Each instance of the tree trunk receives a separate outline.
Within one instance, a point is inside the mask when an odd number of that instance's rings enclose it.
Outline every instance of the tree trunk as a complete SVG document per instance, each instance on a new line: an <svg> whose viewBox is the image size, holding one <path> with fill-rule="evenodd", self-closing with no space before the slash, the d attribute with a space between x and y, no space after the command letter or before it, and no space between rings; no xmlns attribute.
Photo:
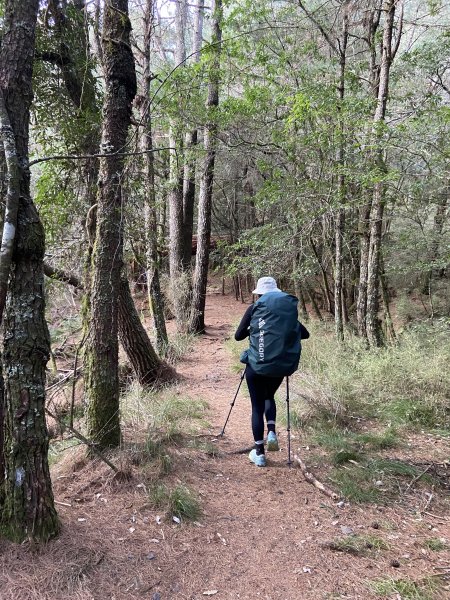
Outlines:
<svg viewBox="0 0 450 600"><path fill-rule="evenodd" d="M311 247L318 263L321 273L324 295L326 302L326 308L329 313L333 315L333 307L332 296L326 270L323 264L322 259L319 254L316 244L313 240L312 236L310 236L310 241Z"/></svg>
<svg viewBox="0 0 450 600"><path fill-rule="evenodd" d="M397 338L391 314L389 297L388 286L384 269L384 262L381 258L381 264L380 283L382 296L383 300L385 319L386 327L389 334L390 339L394 342L398 339Z"/></svg>
<svg viewBox="0 0 450 600"><path fill-rule="evenodd" d="M294 279L295 293L296 296L299 300L299 305L301 317L304 322L308 322L309 318L304 297L301 287L300 283L297 277Z"/></svg>
<svg viewBox="0 0 450 600"><path fill-rule="evenodd" d="M141 322L132 297L128 280L122 276L118 304L118 329L120 342L129 359L134 372L139 382L143 385L161 384L176 377L175 371L160 359L155 352L146 331ZM79 289L83 288L81 281L74 275L53 267L44 261L44 274L54 279L71 285Z"/></svg>
<svg viewBox="0 0 450 600"><path fill-rule="evenodd" d="M358 334L367 340L366 320L367 308L367 283L370 235L369 237L369 223L371 204L362 207L360 211L360 217L358 226L360 238L360 254L359 277L357 301L357 320Z"/></svg>
<svg viewBox="0 0 450 600"><path fill-rule="evenodd" d="M367 304L366 327L369 343L373 346L382 346L382 340L380 322L378 315L379 303L380 260L382 237L382 230L384 207L384 185L383 181L377 181L374 186L370 223L370 235L367 277ZM383 157L381 125L385 119L388 96L390 70L393 58L392 51L393 29L397 0L387 0L384 4L385 20L378 92L377 105L373 121L373 134L375 141L375 158L379 173L385 172L386 168Z"/></svg>
<svg viewBox="0 0 450 600"><path fill-rule="evenodd" d="M196 162L195 153L198 141L198 129L194 129L186 135L186 160L184 168L183 207L183 270L191 270L193 225L196 188L196 182L195 178L196 170ZM198 0L195 16L194 41L192 51L193 54L192 63L199 63L202 43L203 22L204 10L204 0Z"/></svg>
<svg viewBox="0 0 450 600"><path fill-rule="evenodd" d="M91 304L91 318L85 358L85 385L87 401L88 435L100 448L118 446L120 442L118 359L118 300L122 263L123 240L122 223L122 185L124 157L117 154L125 147L131 115L131 105L136 92L136 80L133 55L130 44L131 25L128 16L128 0L111 0L105 6L103 40L103 51L106 85L103 113L103 124L102 147L112 154L101 159L97 203L96 239L92 259L93 272L90 298Z"/></svg>
<svg viewBox="0 0 450 600"><path fill-rule="evenodd" d="M367 308L367 286L369 254L370 232L369 226L372 200L370 199L367 204L360 209L359 214L358 232L360 237L360 257L358 291L356 305L358 334L365 339L368 345L366 324ZM371 83L372 91L375 97L378 98L379 80L379 68L377 64L376 48L377 44L376 39L381 17L381 10L382 0L377 0L377 5L369 12L367 20L367 31L366 38L368 42L370 54L370 67L369 76Z"/></svg>
<svg viewBox="0 0 450 600"><path fill-rule="evenodd" d="M211 231L211 217L217 130L216 116L214 112L219 103L220 68L222 5L222 0L215 0L213 4L212 17L212 34L211 51L213 55L210 67L208 90L208 97L206 103L207 116L209 121L205 127L204 136L204 147L206 155L201 178L199 198L197 247L196 262L193 284L192 320L190 326L190 332L201 333L205 331L205 308L209 258L209 251Z"/></svg>
<svg viewBox="0 0 450 600"><path fill-rule="evenodd" d="M429 294L433 277L439 270L434 267L433 264L439 257L439 247L442 241L442 234L446 218L448 202L448 198L450 193L450 184L447 184L443 192L439 197L438 203L434 219L431 244L430 243L429 261L432 265L426 276L423 288L423 293Z"/></svg>
<svg viewBox="0 0 450 600"><path fill-rule="evenodd" d="M74 56L75 51L84 56L88 54L89 49L86 43L87 33L84 21L78 14L78 21L72 27L76 26L77 36L68 29L68 18L59 2L53 0L49 5L56 23L60 47L64 48L65 61L57 63L62 70L72 71L63 77L69 97L80 113L80 118L97 120L93 115L99 115L100 111L95 94L95 82L90 67L82 63L83 69L73 70L79 64ZM82 194L89 209L86 221L87 241L86 266L83 285L74 276L47 264L45 274L58 280L63 281L85 291L83 315L84 331L89 331L91 319L89 293L91 282L91 268L92 252L94 247L97 218L96 190L98 177L98 159L91 159L83 162L82 172L83 188ZM79 149L80 155L89 155L98 153L100 144L100 130L89 128L89 133L82 138ZM128 348L135 339L140 339L140 321L135 332L131 327L138 322L134 317L135 310L134 303L126 301L132 312L123 318L129 323L127 329L130 333ZM154 194L153 153L146 153L145 158L149 158L148 167L150 192ZM84 0L77 0L76 8L81 11L85 6ZM148 142L143 149L150 150L152 141L150 128ZM151 279L150 289L157 290L157 284ZM41 59L51 61L54 55L41 56ZM150 357L154 355L154 351L148 338ZM163 331L162 326L156 326L158 340L158 331ZM126 298L123 293L119 297L119 301ZM76 47L68 47L67 40ZM156 229L156 217L152 226ZM153 313L160 315L161 310ZM157 305L163 306L161 300ZM150 78L148 69L146 76ZM132 357L128 357L133 365ZM152 249L156 253L156 247ZM163 320L165 332L164 316Z"/></svg>
<svg viewBox="0 0 450 600"><path fill-rule="evenodd" d="M317 318L321 321L323 321L323 318L319 308L315 297L314 291L305 281L305 289L310 299L313 310Z"/></svg>
<svg viewBox="0 0 450 600"><path fill-rule="evenodd" d="M125 277L121 279L118 307L119 325L119 339L131 363L138 380L141 385L153 385L155 382L162 383L174 378L175 374L174 370L165 363L159 359L151 344L146 331L141 322L133 301L128 281Z"/></svg>
<svg viewBox="0 0 450 600"><path fill-rule="evenodd" d="M340 136L337 161L339 166L338 184L339 206L335 220L335 285L334 294L335 328L338 341L344 341L343 312L343 279L344 257L343 247L345 227L345 214L343 205L346 197L344 169L345 165L345 152L344 139L345 131L342 110L345 94L345 79L346 57L348 38L348 2L345 2L343 6L344 16L343 14L342 37L339 47L339 60L340 64L339 87L338 91L339 95L339 109L340 121L339 126L340 132Z"/></svg>
<svg viewBox="0 0 450 600"><path fill-rule="evenodd" d="M184 234L183 185L183 136L183 127L178 117L172 119L170 126L170 165L168 201L169 205L169 263L171 296L178 328L181 332L186 330L189 320L191 288L190 275L185 276ZM182 68L186 60L186 38L187 0L178 0L175 5L175 67Z"/></svg>
<svg viewBox="0 0 450 600"><path fill-rule="evenodd" d="M45 368L49 357L50 341L45 316L43 277L43 261L45 246L44 230L30 195L30 176L28 166L28 151L30 108L32 97L32 73L36 23L39 4L38 0L6 0L0 60L0 86L14 136L19 169L19 206L15 242L4 322L4 349L3 356L5 432L5 476L2 482L1 530L8 538L21 542L25 540L45 541L57 534L59 525L55 509L48 463L48 435L45 417Z"/></svg>
<svg viewBox="0 0 450 600"><path fill-rule="evenodd" d="M157 220L154 159L153 146L151 110L150 102L151 82L150 46L151 42L153 0L146 0L146 6L144 18L144 56L143 95L141 107L141 123L143 127L142 148L145 152L144 156L147 188L147 196L144 210L146 237L146 263L149 301L151 309L156 336L156 345L158 352L162 357L166 353L168 345L168 338L164 314L164 300L161 290L159 268Z"/></svg>
<svg viewBox="0 0 450 600"><path fill-rule="evenodd" d="M335 279L334 302L335 326L336 336L339 341L344 341L343 315L342 311L343 295L343 244L344 234L345 214L343 209L339 209L336 214L335 233Z"/></svg>
<svg viewBox="0 0 450 600"><path fill-rule="evenodd" d="M196 161L194 153L198 143L198 134L197 130L193 130L187 134L185 147L186 153L186 162L184 168L183 205L183 248L182 267L185 272L191 270L192 256L192 244L194 221L194 211L196 188L195 174L196 172Z"/></svg>

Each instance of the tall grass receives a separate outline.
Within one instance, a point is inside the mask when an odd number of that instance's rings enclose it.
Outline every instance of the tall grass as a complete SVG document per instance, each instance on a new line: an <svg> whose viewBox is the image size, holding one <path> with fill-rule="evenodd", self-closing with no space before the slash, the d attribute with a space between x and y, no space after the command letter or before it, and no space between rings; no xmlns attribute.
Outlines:
<svg viewBox="0 0 450 600"><path fill-rule="evenodd" d="M347 336L345 343L341 345L336 341L331 327L320 324L311 324L311 338L304 342L301 366L303 374L294 380L294 389L306 403L310 400L316 412L321 412L331 418L347 418L351 416L377 417L385 422L395 425L402 424L445 429L450 425L450 378L447 373L450 362L450 338L447 323L442 321L431 325L419 325L402 333L398 344L384 348L367 350L361 340L351 335Z"/></svg>
<svg viewBox="0 0 450 600"><path fill-rule="evenodd" d="M313 322L307 324L311 334L309 339L304 341L299 371L290 380L293 424L304 425L313 418L332 423L345 423L358 418L376 418L393 427L403 425L448 430L450 423L450 378L447 371L450 360L450 339L448 323L444 320L430 324L417 325L403 332L399 337L398 344L381 348L367 349L363 341L349 332L343 344L336 341L333 324ZM240 352L245 348L248 341L238 343L231 339L226 343L233 358L233 371L243 367L239 362ZM284 395L283 386L279 394Z"/></svg>
<svg viewBox="0 0 450 600"><path fill-rule="evenodd" d="M204 420L207 407L206 401L185 396L177 392L176 388L171 387L165 390L153 391L142 387L137 382L133 381L122 398L121 410L124 423L134 429L144 429L148 431L158 432L169 440L179 435L190 433L201 425L205 424Z"/></svg>

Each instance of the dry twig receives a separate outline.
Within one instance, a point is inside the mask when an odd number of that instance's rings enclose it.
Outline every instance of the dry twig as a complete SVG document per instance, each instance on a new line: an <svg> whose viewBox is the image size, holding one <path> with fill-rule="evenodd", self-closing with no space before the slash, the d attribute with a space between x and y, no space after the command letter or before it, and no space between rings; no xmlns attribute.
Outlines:
<svg viewBox="0 0 450 600"><path fill-rule="evenodd" d="M308 469L304 462L296 455L294 455L294 459L298 464L303 474L306 481L311 484L318 489L327 496L335 500L339 500L339 495L331 490L316 478Z"/></svg>

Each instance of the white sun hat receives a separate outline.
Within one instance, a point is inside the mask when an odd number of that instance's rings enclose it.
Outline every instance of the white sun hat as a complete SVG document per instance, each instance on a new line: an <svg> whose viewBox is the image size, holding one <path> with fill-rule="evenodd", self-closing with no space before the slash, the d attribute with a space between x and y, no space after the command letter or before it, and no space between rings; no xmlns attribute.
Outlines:
<svg viewBox="0 0 450 600"><path fill-rule="evenodd" d="M252 293L258 295L262 295L269 292L282 292L277 286L276 280L272 277L263 277L258 280L257 285L255 289Z"/></svg>

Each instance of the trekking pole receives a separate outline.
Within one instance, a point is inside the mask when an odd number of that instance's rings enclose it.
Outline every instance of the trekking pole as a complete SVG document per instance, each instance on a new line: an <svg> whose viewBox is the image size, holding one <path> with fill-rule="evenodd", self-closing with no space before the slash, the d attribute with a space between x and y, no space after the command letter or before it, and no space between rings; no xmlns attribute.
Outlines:
<svg viewBox="0 0 450 600"><path fill-rule="evenodd" d="M291 447L290 426L290 418L289 397L289 379L290 378L286 377L286 393L287 415L287 422L288 444L288 460L287 464L288 464L290 468L292 464L291 457Z"/></svg>
<svg viewBox="0 0 450 600"><path fill-rule="evenodd" d="M246 372L246 366L241 376L239 384L236 392L230 407L230 409L224 425L219 437L223 437L225 430L225 428L228 422L230 415L235 403L238 394L243 380Z"/></svg>

